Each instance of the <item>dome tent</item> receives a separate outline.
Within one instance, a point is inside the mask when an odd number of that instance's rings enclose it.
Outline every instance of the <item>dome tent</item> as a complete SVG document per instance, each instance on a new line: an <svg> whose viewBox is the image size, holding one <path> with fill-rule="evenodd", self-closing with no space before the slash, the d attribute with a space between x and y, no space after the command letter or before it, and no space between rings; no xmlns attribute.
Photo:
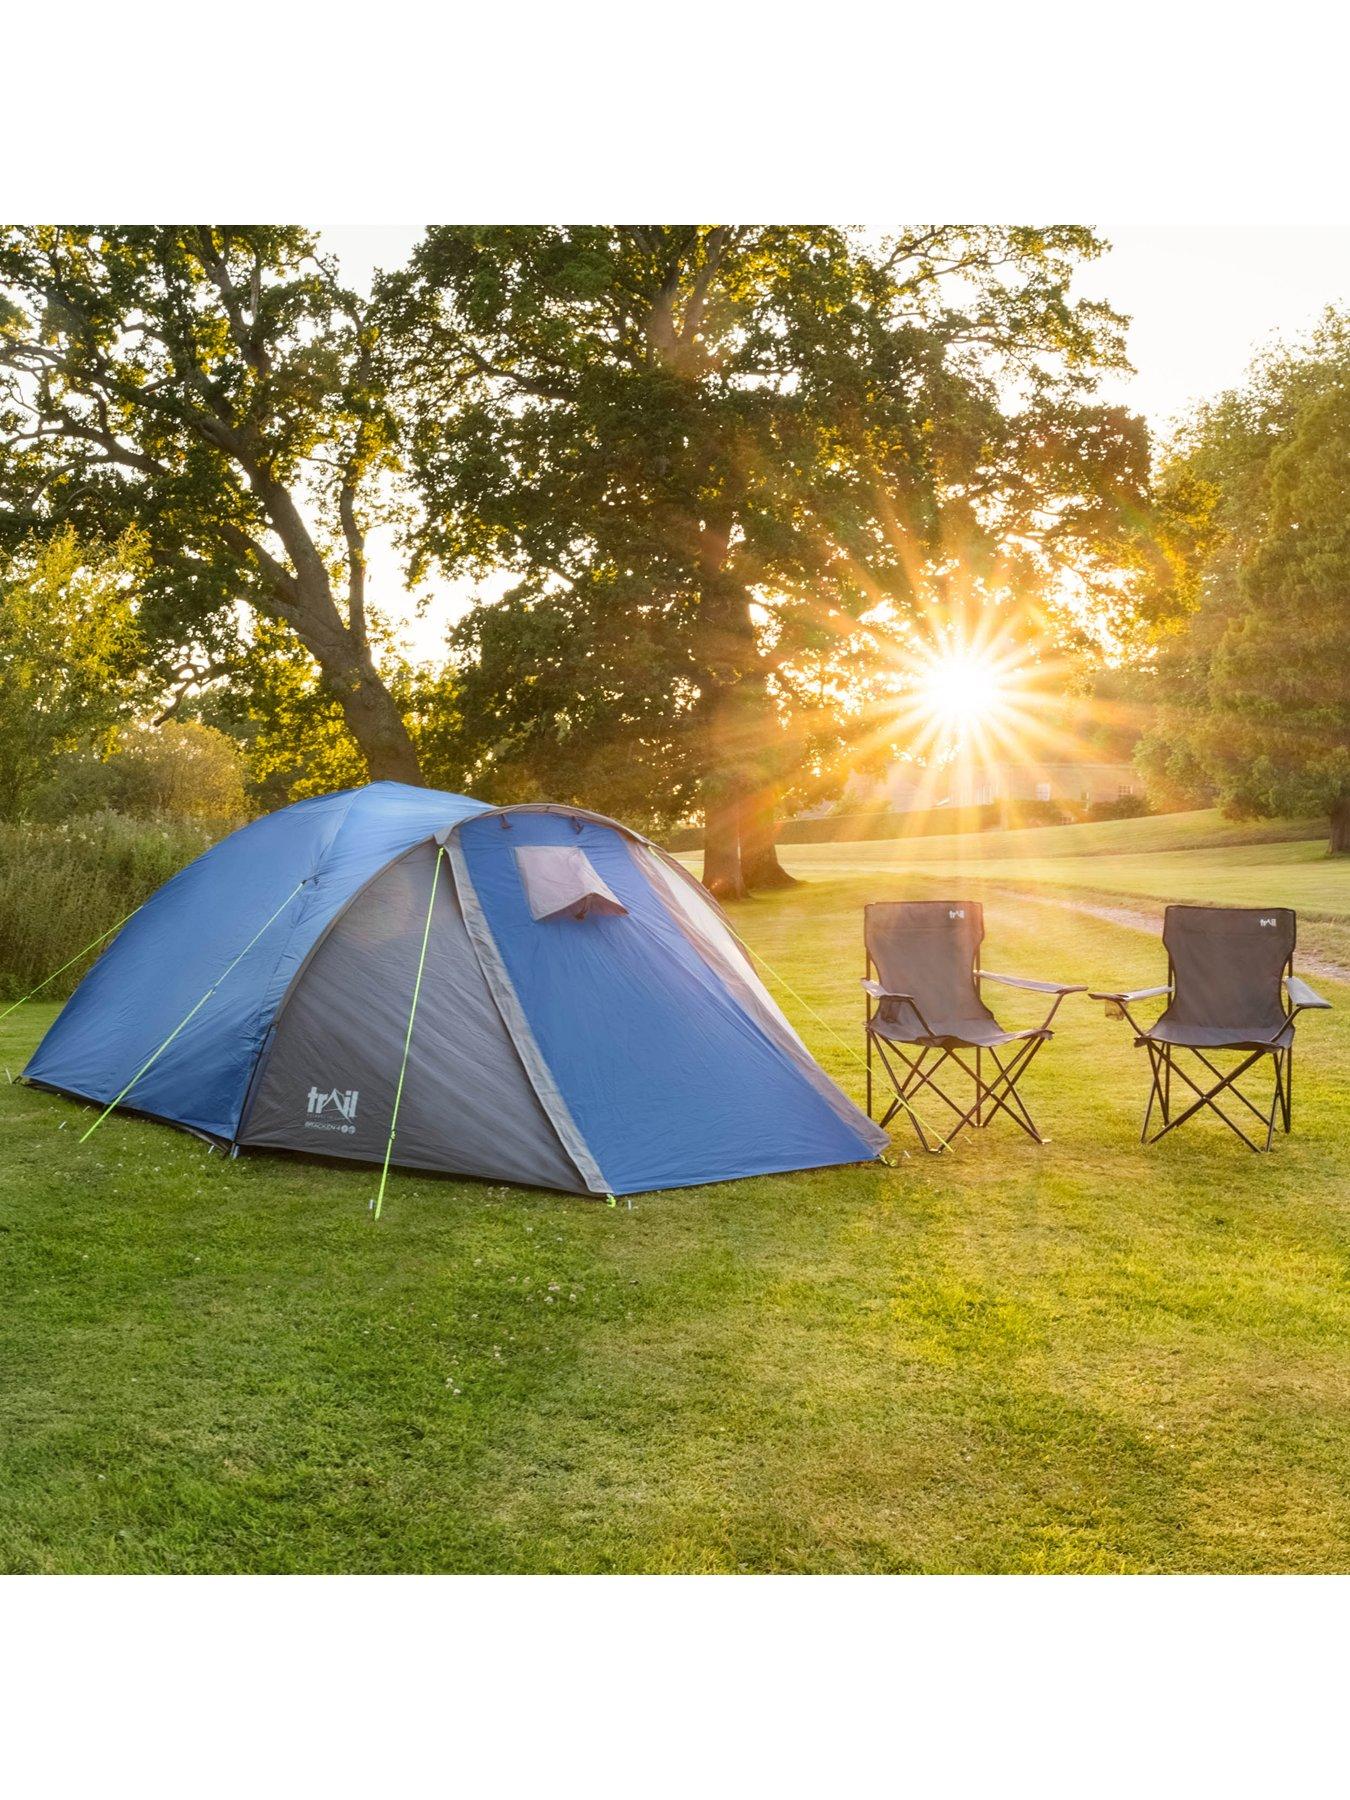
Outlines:
<svg viewBox="0 0 1350 1800"><path fill-rule="evenodd" d="M492 809L465 797L379 782L296 804L246 825L178 873L133 916L68 1001L23 1072L28 1082L179 1125L226 1146L299 1150L380 1163L396 1116L393 1164L587 1193L621 1194L873 1159L888 1141L817 1066L759 981L712 897L656 846L608 818L553 805Z"/></svg>

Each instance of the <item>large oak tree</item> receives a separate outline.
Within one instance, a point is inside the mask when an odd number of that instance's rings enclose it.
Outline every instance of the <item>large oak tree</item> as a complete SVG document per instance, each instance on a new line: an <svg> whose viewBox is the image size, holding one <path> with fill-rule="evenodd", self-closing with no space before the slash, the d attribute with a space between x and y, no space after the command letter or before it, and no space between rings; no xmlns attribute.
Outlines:
<svg viewBox="0 0 1350 1800"><path fill-rule="evenodd" d="M870 731L906 642L961 603L1032 598L1101 576L1141 503L1148 473L1142 426L1091 399L1098 372L1123 361L1119 320L1107 307L1070 296L1075 269L1102 247L1086 228L911 228L883 239L816 227L435 228L382 299L410 410L410 458L425 510L413 540L417 556L459 576L511 571L514 585L475 604L459 631L465 761L499 792L570 792L655 821L703 812L707 883L729 896L783 879L773 848L773 815L781 790Z"/></svg>
<svg viewBox="0 0 1350 1800"><path fill-rule="evenodd" d="M144 640L159 647L163 683L179 690L236 667L242 647L241 606L289 628L313 658L373 776L418 780L418 763L403 717L375 665L366 602L366 537L391 460L394 428L378 363L378 340L364 302L342 285L332 262L318 255L314 233L288 226L0 228L0 526L13 541L67 524L110 541L134 524L151 561L140 587L139 616Z"/></svg>

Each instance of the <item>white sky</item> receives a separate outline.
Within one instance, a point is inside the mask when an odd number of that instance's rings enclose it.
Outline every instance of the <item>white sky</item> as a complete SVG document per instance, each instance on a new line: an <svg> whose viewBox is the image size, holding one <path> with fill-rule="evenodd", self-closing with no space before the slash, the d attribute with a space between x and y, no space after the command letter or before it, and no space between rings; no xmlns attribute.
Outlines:
<svg viewBox="0 0 1350 1800"><path fill-rule="evenodd" d="M1104 383L1104 396L1141 412L1161 431L1193 402L1237 383L1253 354L1274 336L1293 337L1307 330L1329 303L1350 304L1350 226L1283 227L1107 226L1099 228L1113 248L1079 280L1082 293L1106 300L1131 318L1128 341L1135 374ZM465 590L439 590L422 619L415 619L401 594L402 577L390 545L374 542L371 557L371 599L388 615L409 617L408 644L416 654L430 656L439 651L447 625L464 604ZM323 226L324 245L338 255L351 284L364 287L376 267L400 264L421 235L421 226Z"/></svg>

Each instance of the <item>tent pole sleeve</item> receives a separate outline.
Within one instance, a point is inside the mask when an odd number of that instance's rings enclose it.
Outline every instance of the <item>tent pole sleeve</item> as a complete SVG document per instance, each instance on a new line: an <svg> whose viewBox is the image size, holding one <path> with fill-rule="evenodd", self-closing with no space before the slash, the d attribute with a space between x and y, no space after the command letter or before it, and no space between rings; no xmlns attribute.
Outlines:
<svg viewBox="0 0 1350 1800"><path fill-rule="evenodd" d="M378 1192L374 1204L374 1218L380 1219L397 1126L397 1122L414 1024L423 977L441 861L445 853L443 847L438 846L433 866L433 875L408 1022Z"/></svg>
<svg viewBox="0 0 1350 1800"><path fill-rule="evenodd" d="M244 958L305 885L303 879L290 892L206 992L180 1021L124 1087L104 1109L78 1141L84 1142L119 1104L217 990L233 970Z"/></svg>

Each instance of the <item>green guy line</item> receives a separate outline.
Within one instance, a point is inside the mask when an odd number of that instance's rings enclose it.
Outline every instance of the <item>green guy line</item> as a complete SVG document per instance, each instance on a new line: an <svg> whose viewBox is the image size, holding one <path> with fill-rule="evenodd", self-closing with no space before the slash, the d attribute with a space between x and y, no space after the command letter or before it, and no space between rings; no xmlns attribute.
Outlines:
<svg viewBox="0 0 1350 1800"><path fill-rule="evenodd" d="M378 1192L374 1205L374 1218L380 1219L389 1169L411 1040L422 981L441 860L444 854L444 846L439 846L433 869L433 876L407 1029L403 1049L390 1126Z"/></svg>
<svg viewBox="0 0 1350 1800"><path fill-rule="evenodd" d="M11 1004L4 1012L0 1012L1 1022L83 957L116 932L142 908L138 906L45 978L20 999Z"/></svg>
<svg viewBox="0 0 1350 1800"><path fill-rule="evenodd" d="M104 1109L79 1140L82 1144L123 1099L214 993L305 884L303 879L286 897L210 987L133 1076L123 1089Z"/></svg>

